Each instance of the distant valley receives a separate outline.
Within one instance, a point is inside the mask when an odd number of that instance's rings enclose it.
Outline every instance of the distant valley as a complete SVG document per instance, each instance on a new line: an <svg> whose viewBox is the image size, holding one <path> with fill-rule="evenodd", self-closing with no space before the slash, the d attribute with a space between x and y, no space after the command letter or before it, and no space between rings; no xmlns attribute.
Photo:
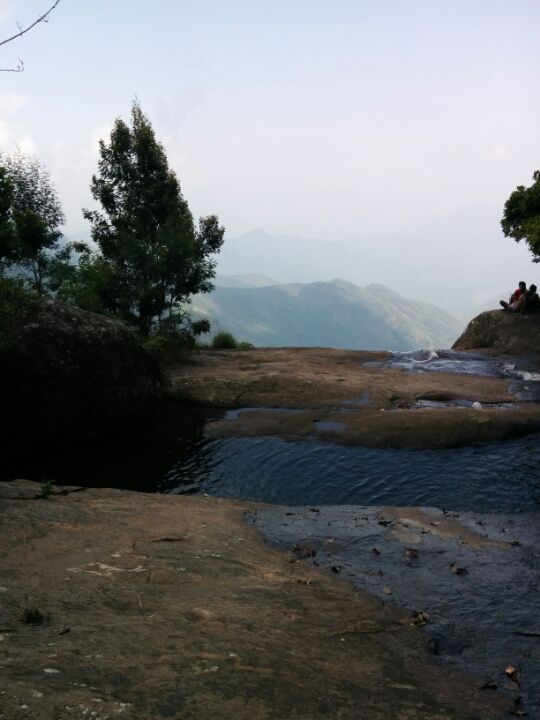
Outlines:
<svg viewBox="0 0 540 720"><path fill-rule="evenodd" d="M221 330L229 331L239 340L251 342L257 346L277 347L282 346L313 346L371 350L382 349L398 351L426 348L449 348L463 330L463 323L437 307L420 301L405 299L391 289L379 284L372 284L362 288L341 280L308 283L274 284L270 278L245 274L237 276L217 277L215 290L210 295L199 295L194 298L192 308L196 317L206 317L212 322L212 335Z"/></svg>

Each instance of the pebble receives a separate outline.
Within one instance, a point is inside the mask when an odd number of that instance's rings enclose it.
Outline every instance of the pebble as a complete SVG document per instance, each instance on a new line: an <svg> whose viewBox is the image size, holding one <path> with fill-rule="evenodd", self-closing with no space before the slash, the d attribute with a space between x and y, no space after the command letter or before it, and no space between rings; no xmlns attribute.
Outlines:
<svg viewBox="0 0 540 720"><path fill-rule="evenodd" d="M56 674L60 673L60 670L53 668L44 668L44 672L50 674Z"/></svg>

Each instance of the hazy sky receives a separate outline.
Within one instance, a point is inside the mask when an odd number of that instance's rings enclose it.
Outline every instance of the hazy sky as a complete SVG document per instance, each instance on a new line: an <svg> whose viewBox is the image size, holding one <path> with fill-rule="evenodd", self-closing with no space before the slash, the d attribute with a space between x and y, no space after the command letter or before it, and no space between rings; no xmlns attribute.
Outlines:
<svg viewBox="0 0 540 720"><path fill-rule="evenodd" d="M494 292L507 272L509 289L523 275L540 280L540 267L531 265L527 250L502 237L498 226L504 201L517 184L530 184L533 171L540 168L540 2L536 0L277 0L62 0L50 19L23 38L0 48L0 65L7 68L22 57L26 72L0 74L0 150L9 150L15 141L36 153L52 173L67 214L66 233L85 229L80 209L91 203L88 185L97 160L96 139L106 136L116 116L126 117L136 94L164 145L195 215L217 213L232 237L259 226L269 232L356 242L393 258L418 256L417 296L423 296L422 275L453 283L453 265L494 278ZM16 29L16 21L28 24L53 0L0 0L0 31L4 38ZM394 275L372 279L391 284Z"/></svg>

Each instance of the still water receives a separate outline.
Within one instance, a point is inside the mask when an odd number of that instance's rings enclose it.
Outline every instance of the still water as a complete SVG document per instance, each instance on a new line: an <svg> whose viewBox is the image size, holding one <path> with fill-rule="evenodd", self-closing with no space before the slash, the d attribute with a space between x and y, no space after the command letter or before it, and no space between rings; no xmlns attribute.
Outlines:
<svg viewBox="0 0 540 720"><path fill-rule="evenodd" d="M455 449L433 450L384 449L360 447L346 447L315 442L287 442L273 438L237 438L199 442L186 457L172 466L158 485L159 492L198 493L288 505L337 504L434 506L459 510L515 512L540 508L540 436L536 434L522 439L500 443L479 444Z"/></svg>
<svg viewBox="0 0 540 720"><path fill-rule="evenodd" d="M454 449L427 450L387 449L341 446L336 444L312 442L287 442L274 438L237 438L211 441L199 439L185 455L168 470L158 486L159 491L177 493L202 493L280 504L345 504L427 506L446 507L457 510L518 512L540 508L540 435L536 434L525 438L504 442L480 444ZM412 372L451 372L504 378L510 381L513 393L522 401L540 400L540 374L520 370L515 364L480 354L428 350L393 354L386 364ZM239 411L230 411L226 418L234 421Z"/></svg>

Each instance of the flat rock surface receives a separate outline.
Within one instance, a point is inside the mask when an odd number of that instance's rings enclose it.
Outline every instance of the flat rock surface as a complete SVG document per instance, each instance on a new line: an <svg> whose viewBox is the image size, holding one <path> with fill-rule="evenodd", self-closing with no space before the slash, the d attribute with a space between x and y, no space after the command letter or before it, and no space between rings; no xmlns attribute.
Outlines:
<svg viewBox="0 0 540 720"><path fill-rule="evenodd" d="M285 507L274 506L253 511L251 520L274 546L285 548L295 547L306 565L330 570L385 603L417 612L425 636L426 646L437 662L472 673L510 696L533 717L540 717L540 533L540 513L502 514L457 513L433 508L337 506L305 507ZM509 677L505 670L511 666L517 671Z"/></svg>
<svg viewBox="0 0 540 720"><path fill-rule="evenodd" d="M312 720L378 720L488 720L505 716L512 700L498 692L481 688L478 679L434 663L425 649L425 635L409 612L357 591L330 572L298 561L298 554L270 548L245 521L245 514L265 511L263 506L201 497L158 496L111 490L89 490L38 498L42 488L15 481L1 486L0 509L0 720L91 718L159 719Z"/></svg>
<svg viewBox="0 0 540 720"><path fill-rule="evenodd" d="M202 351L195 356L193 365L171 366L167 369L170 380L170 395L181 399L214 406L244 409L258 408L257 412L240 412L234 423L227 420L210 424L206 431L210 438L253 435L277 436L286 439L301 439L315 435L315 423L320 423L316 438L334 442L382 447L451 447L482 441L495 441L523 435L540 430L540 405L521 401L512 390L512 382L503 378L451 372L409 372L401 367L388 367L389 353L312 348L282 348L245 351ZM440 407L419 407L419 401L438 403ZM298 410L293 413L275 413L278 408ZM471 403L479 403L481 408L473 408ZM336 432L334 423L339 423L340 430ZM464 401L469 407L456 404Z"/></svg>

